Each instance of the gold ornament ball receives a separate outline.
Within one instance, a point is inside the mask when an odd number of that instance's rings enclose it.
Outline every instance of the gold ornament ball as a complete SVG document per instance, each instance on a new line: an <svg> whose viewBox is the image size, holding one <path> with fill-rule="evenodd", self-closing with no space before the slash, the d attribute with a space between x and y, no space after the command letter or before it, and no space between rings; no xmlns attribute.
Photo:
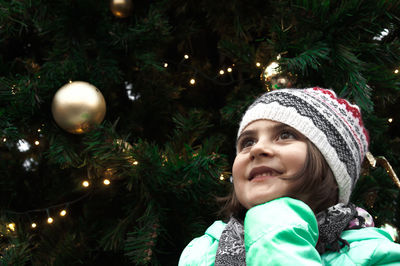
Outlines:
<svg viewBox="0 0 400 266"><path fill-rule="evenodd" d="M260 77L262 81L263 80L267 90L269 91L271 90L283 88L291 88L295 84L296 78L290 73L284 74L280 69L280 65L276 62L272 62L266 67L265 67Z"/></svg>
<svg viewBox="0 0 400 266"><path fill-rule="evenodd" d="M52 103L52 113L56 122L60 127L69 132L75 134L81 134L90 131L94 125L99 124L103 121L106 111L106 102L101 92L94 86L86 82L80 81L74 81L63 86L55 93Z"/></svg>
<svg viewBox="0 0 400 266"><path fill-rule="evenodd" d="M133 6L132 0L111 0L110 3L110 9L114 16L118 17L119 18L125 18L129 16L131 14Z"/></svg>

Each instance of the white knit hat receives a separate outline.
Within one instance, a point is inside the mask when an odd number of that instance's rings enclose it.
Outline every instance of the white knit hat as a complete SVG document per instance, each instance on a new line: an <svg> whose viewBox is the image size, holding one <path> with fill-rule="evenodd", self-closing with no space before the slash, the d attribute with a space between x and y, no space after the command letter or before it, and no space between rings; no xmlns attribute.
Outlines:
<svg viewBox="0 0 400 266"><path fill-rule="evenodd" d="M315 88L299 89L281 89L266 93L260 97L248 108L243 117L239 127L238 136L248 124L254 121L262 119L267 119L287 124L303 134L316 146L324 157L331 169L339 186L339 202L348 203L352 191L359 177L362 162L367 151L369 139L368 134L363 124L359 107L350 103L344 99L338 98L334 91L316 87Z"/></svg>

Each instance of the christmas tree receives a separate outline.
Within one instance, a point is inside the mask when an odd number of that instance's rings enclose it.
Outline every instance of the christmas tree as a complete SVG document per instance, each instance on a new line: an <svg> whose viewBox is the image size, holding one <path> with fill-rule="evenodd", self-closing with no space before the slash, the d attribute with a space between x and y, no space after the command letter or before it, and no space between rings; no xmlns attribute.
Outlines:
<svg viewBox="0 0 400 266"><path fill-rule="evenodd" d="M395 173L399 173L400 135L400 80L398 72L400 61L400 2L368 0L330 1L299 0L295 1L140 1L116 0L110 1L81 0L61 1L39 0L2 0L0 6L0 174L1 189L0 214L0 251L2 265L176 265L181 251L192 238L200 235L218 216L217 197L225 196L230 190L230 167L235 155L235 137L241 114L256 97L267 91L284 87L305 87L318 86L335 90L337 94L356 103L362 108L364 121L370 133L370 156L351 200L372 214L378 227L388 224L400 229L399 183ZM76 88L62 95L60 88ZM76 106L86 106L85 111Z"/></svg>

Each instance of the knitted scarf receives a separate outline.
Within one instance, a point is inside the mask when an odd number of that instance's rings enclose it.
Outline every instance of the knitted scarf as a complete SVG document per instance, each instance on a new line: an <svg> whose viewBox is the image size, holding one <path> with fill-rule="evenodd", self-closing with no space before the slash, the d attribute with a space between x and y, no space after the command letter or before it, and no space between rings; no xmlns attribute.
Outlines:
<svg viewBox="0 0 400 266"><path fill-rule="evenodd" d="M351 203L347 204L339 203L316 215L319 232L319 239L316 248L320 254L321 254L329 250L338 251L346 245L349 246L348 242L340 237L341 233L345 230L352 229L357 229L367 227L374 226L373 219L369 213ZM229 265L232 266L246 265L244 238L244 227L242 222L235 218L231 217L220 237L219 243L215 260L215 266Z"/></svg>

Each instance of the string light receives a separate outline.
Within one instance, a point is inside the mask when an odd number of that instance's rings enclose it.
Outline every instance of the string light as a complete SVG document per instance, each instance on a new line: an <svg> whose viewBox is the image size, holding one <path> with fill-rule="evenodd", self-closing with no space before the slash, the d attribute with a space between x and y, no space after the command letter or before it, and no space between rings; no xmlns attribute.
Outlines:
<svg viewBox="0 0 400 266"><path fill-rule="evenodd" d="M224 73L224 70L220 70L219 73L220 75L224 75L225 71Z"/></svg>
<svg viewBox="0 0 400 266"><path fill-rule="evenodd" d="M232 72L232 68L230 66L227 70L228 72Z"/></svg>
<svg viewBox="0 0 400 266"><path fill-rule="evenodd" d="M87 187L89 187L89 182L86 180L82 182L82 186Z"/></svg>
<svg viewBox="0 0 400 266"><path fill-rule="evenodd" d="M37 147L40 143L37 139L34 143Z"/></svg>
<svg viewBox="0 0 400 266"><path fill-rule="evenodd" d="M394 122L393 121L393 118L389 118L388 121L390 123Z"/></svg>
<svg viewBox="0 0 400 266"><path fill-rule="evenodd" d="M193 77L190 81L190 84L193 85L196 83L195 79Z"/></svg>
<svg viewBox="0 0 400 266"><path fill-rule="evenodd" d="M134 160L132 164L134 165L138 165L140 163L138 161Z"/></svg>
<svg viewBox="0 0 400 266"><path fill-rule="evenodd" d="M259 63L258 61L256 64L257 67L260 67L261 65L260 61Z"/></svg>
<svg viewBox="0 0 400 266"><path fill-rule="evenodd" d="M400 73L399 72L399 70L397 69L393 72L396 74Z"/></svg>
<svg viewBox="0 0 400 266"><path fill-rule="evenodd" d="M67 215L67 210L69 205L77 202L80 201L90 195L90 192L88 192L84 195L83 195L76 199L65 203L47 207L47 208L40 209L30 210L23 212L17 212L9 210L5 210L6 213L11 213L19 215L22 215L27 214L33 212L46 212L47 214L47 218L46 222L51 225L54 221L53 217L50 216L50 210L57 208L62 206L60 205L64 205L65 207L64 209L60 210L59 215L63 217ZM16 229L16 227L15 223L10 223L5 225L6 229L7 228L8 232L17 230ZM37 228L38 224L35 222L34 223L31 219L30 224L30 225L32 229Z"/></svg>
<svg viewBox="0 0 400 266"><path fill-rule="evenodd" d="M6 142L7 140L5 136L3 139L3 142Z"/></svg>
<svg viewBox="0 0 400 266"><path fill-rule="evenodd" d="M223 181L224 179L224 177L222 173L220 176L220 180Z"/></svg>
<svg viewBox="0 0 400 266"><path fill-rule="evenodd" d="M185 54L184 57L185 59L189 59L189 55Z"/></svg>
<svg viewBox="0 0 400 266"><path fill-rule="evenodd" d="M164 63L164 67L167 68L168 67L168 63Z"/></svg>
<svg viewBox="0 0 400 266"><path fill-rule="evenodd" d="M15 223L9 223L7 227L8 227L8 229L14 232L15 231L15 227L16 227Z"/></svg>
<svg viewBox="0 0 400 266"><path fill-rule="evenodd" d="M107 186L110 185L110 180L108 179L104 179L103 182L103 184Z"/></svg>
<svg viewBox="0 0 400 266"><path fill-rule="evenodd" d="M37 132L41 132L41 131L40 127L37 131Z"/></svg>

